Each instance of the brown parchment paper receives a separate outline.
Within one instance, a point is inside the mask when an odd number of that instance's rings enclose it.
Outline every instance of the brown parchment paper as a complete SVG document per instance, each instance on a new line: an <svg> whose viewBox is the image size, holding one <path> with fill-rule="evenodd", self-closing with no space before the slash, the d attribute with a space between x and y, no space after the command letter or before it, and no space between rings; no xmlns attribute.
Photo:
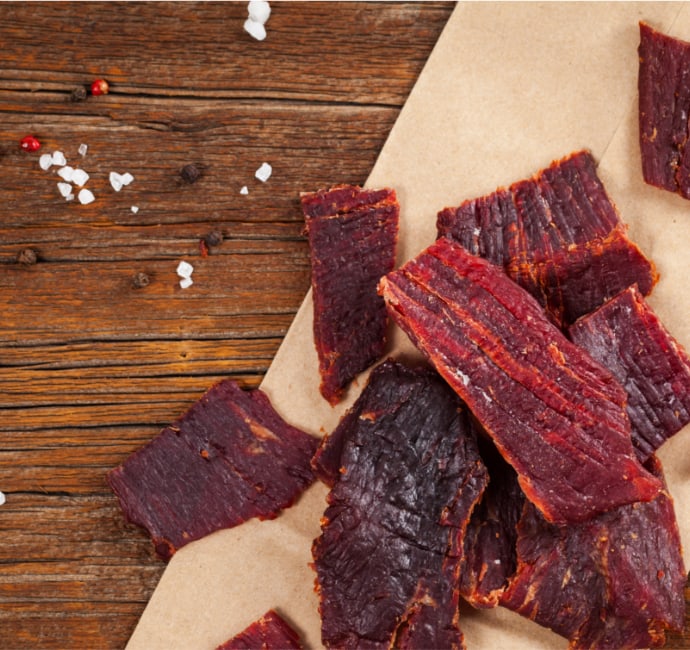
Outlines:
<svg viewBox="0 0 690 650"><path fill-rule="evenodd" d="M401 262L434 241L436 211L528 176L557 158L587 146L599 162L599 173L629 228L629 234L656 263L662 277L649 300L673 335L690 350L690 294L683 285L690 276L690 202L642 183L637 122L638 21L642 19L659 29L690 41L690 10L685 3L458 3L381 152L366 185L395 187L401 203ZM233 529L219 532L181 549L171 560L128 645L128 650L211 650L274 606L298 629L309 647L320 648L320 630L310 552L325 504L326 488L315 484L296 505L271 522L252 521ZM313 344L311 298L307 296L262 385L281 414L290 422L316 434L331 430L364 382L361 377L344 403L334 410L319 396L317 362ZM463 606L462 624L469 650L566 648L565 640L505 610L476 611ZM675 502L685 548L690 548L690 427L664 446L660 453ZM402 333L392 332L391 354L415 355Z"/></svg>

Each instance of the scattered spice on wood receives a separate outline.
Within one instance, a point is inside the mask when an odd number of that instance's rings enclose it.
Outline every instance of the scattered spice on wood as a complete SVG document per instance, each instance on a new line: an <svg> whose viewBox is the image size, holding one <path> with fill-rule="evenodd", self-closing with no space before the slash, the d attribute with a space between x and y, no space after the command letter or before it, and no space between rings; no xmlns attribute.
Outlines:
<svg viewBox="0 0 690 650"><path fill-rule="evenodd" d="M38 259L37 253L34 249L30 248L25 248L18 253L16 258L18 263L25 265L32 265L37 263Z"/></svg>
<svg viewBox="0 0 690 650"><path fill-rule="evenodd" d="M186 165L181 168L179 174L183 181L189 184L193 184L202 176L202 171L199 166L193 163L191 163Z"/></svg>
<svg viewBox="0 0 690 650"><path fill-rule="evenodd" d="M216 650L301 650L303 646L297 632L274 610L269 610L266 614L231 639L217 647Z"/></svg>
<svg viewBox="0 0 690 650"><path fill-rule="evenodd" d="M144 272L138 272L133 279L133 283L134 287L139 288L144 288L150 284L150 277Z"/></svg>

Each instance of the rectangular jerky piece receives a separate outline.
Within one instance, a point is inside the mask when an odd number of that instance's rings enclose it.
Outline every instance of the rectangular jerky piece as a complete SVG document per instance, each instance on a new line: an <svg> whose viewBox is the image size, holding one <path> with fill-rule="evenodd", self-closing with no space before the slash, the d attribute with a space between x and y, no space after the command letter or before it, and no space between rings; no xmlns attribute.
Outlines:
<svg viewBox="0 0 690 650"><path fill-rule="evenodd" d="M399 207L395 192L389 189L369 190L354 186L338 186L330 189L302 195L301 200L311 252L314 316L313 327L321 377L321 394L332 404L336 404L350 381L382 356L386 340L387 314L382 300L375 290L379 279L394 268L398 233Z"/></svg>
<svg viewBox="0 0 690 650"><path fill-rule="evenodd" d="M690 422L690 359L684 349L669 333L638 290L633 286L606 303L596 311L580 319L568 329L570 337L612 372L627 392L627 411L631 423L632 439L639 458L643 462L669 438Z"/></svg>
<svg viewBox="0 0 690 650"><path fill-rule="evenodd" d="M686 199L690 198L690 150L687 146L688 134L688 115L690 111L690 43L668 36L640 21L639 70L638 76L639 106L639 137L643 177L646 183L678 194Z"/></svg>
<svg viewBox="0 0 690 650"><path fill-rule="evenodd" d="M437 220L438 236L448 237L460 243L469 251L503 267L509 276L538 300L560 328L596 308L628 286L636 283L646 296L658 279L653 265L626 236L626 229L597 174L594 160L588 151L580 151L555 162L532 177L483 197L466 201L456 208L447 208L439 212Z"/></svg>
<svg viewBox="0 0 690 650"><path fill-rule="evenodd" d="M686 576L681 553L681 543L671 497L665 488L653 501L622 506L582 524L560 527L547 523L531 504L527 504L518 527L518 570L500 599L502 605L568 638L572 649L603 649L630 650L664 645L666 629L682 630L685 610L684 591ZM649 470L663 482L661 463L653 455L648 462Z"/></svg>
<svg viewBox="0 0 690 650"><path fill-rule="evenodd" d="M234 381L226 380L215 384L182 416L108 474L107 480L118 498L126 519L147 529L152 538L158 555L167 561L180 547L219 529L236 526L251 518L274 519L282 509L290 506L315 479L309 463L319 443L318 439L286 423L273 408L267 396L261 390L243 391Z"/></svg>
<svg viewBox="0 0 690 650"><path fill-rule="evenodd" d="M299 650L303 647L299 635L275 610L270 610L240 633L219 646L215 650Z"/></svg>
<svg viewBox="0 0 690 650"><path fill-rule="evenodd" d="M463 535L471 511L485 487L487 475L477 449L467 410L441 378L431 369L409 369L389 359L372 371L368 384L351 410L352 417L342 419L337 437L341 440L339 467L322 522L322 532L312 546L322 621L322 639L326 647L351 648L456 648L465 647L458 623L458 585Z"/></svg>
<svg viewBox="0 0 690 650"><path fill-rule="evenodd" d="M651 500L661 489L661 482L643 468L636 457L630 437L630 427L625 408L626 394L611 373L565 337L548 319L539 304L500 269L444 237L401 268L384 277L379 285L393 318L467 404L506 459L517 472L521 488L550 522L573 523L626 503Z"/></svg>

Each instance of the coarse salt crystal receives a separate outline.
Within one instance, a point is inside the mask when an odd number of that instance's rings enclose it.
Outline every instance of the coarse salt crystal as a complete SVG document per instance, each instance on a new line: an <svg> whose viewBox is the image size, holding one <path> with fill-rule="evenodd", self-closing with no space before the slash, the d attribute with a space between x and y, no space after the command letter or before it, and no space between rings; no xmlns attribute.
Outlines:
<svg viewBox="0 0 690 650"><path fill-rule="evenodd" d="M59 191L62 196L66 198L72 193L72 187L69 183L63 182L58 182L57 185Z"/></svg>
<svg viewBox="0 0 690 650"><path fill-rule="evenodd" d="M77 167L73 172L71 180L74 184L80 187L84 185L90 178L88 173L81 169Z"/></svg>
<svg viewBox="0 0 690 650"><path fill-rule="evenodd" d="M72 201L75 199L75 195L74 193L70 193L65 197L66 201Z"/></svg>
<svg viewBox="0 0 690 650"><path fill-rule="evenodd" d="M131 209L132 213L137 214L139 210L139 207L137 206L131 206Z"/></svg>
<svg viewBox="0 0 690 650"><path fill-rule="evenodd" d="M52 166L53 162L53 155L46 153L40 156L39 161L39 165L45 172Z"/></svg>
<svg viewBox="0 0 690 650"><path fill-rule="evenodd" d="M183 278L189 278L194 270L193 266L189 263L185 261L181 261L178 265L176 271L179 276Z"/></svg>
<svg viewBox="0 0 690 650"><path fill-rule="evenodd" d="M256 178L262 182L266 182L270 177L272 173L272 168L270 164L265 162L256 170L255 174Z"/></svg>
<svg viewBox="0 0 690 650"><path fill-rule="evenodd" d="M190 287L193 283L193 281L191 277L185 277L180 280L179 284L182 289L186 289Z"/></svg>
<svg viewBox="0 0 690 650"><path fill-rule="evenodd" d="M0 506L4 505L6 501L6 497L4 493L1 490L0 493Z"/></svg>
<svg viewBox="0 0 690 650"><path fill-rule="evenodd" d="M116 172L110 172L109 178L111 185L116 192L119 192L123 186L121 178L121 175Z"/></svg>
<svg viewBox="0 0 690 650"><path fill-rule="evenodd" d="M88 204L94 201L95 197L91 191L87 189L81 189L78 194L77 197L81 204Z"/></svg>
<svg viewBox="0 0 690 650"><path fill-rule="evenodd" d="M248 4L248 11L250 19L261 24L265 24L270 16L271 10L269 2L265 0L251 0Z"/></svg>
<svg viewBox="0 0 690 650"><path fill-rule="evenodd" d="M73 177L74 169L70 166L64 166L58 170L57 174L67 182L71 182Z"/></svg>
<svg viewBox="0 0 690 650"><path fill-rule="evenodd" d="M247 186L243 186L240 190L240 194L245 195L246 195L250 192L249 191Z"/></svg>
<svg viewBox="0 0 690 650"><path fill-rule="evenodd" d="M128 172L122 175L121 174L120 180L123 186L129 185L134 179L133 175Z"/></svg>
<svg viewBox="0 0 690 650"><path fill-rule="evenodd" d="M78 152L83 158L87 153L88 149L88 145L83 143L79 146L78 151Z"/></svg>
<svg viewBox="0 0 690 650"><path fill-rule="evenodd" d="M257 40L261 41L266 38L266 31L264 25L261 23L248 18L244 24L244 30Z"/></svg>
<svg viewBox="0 0 690 650"><path fill-rule="evenodd" d="M55 151L52 155L52 164L58 166L62 166L66 165L66 159L64 155L61 151Z"/></svg>

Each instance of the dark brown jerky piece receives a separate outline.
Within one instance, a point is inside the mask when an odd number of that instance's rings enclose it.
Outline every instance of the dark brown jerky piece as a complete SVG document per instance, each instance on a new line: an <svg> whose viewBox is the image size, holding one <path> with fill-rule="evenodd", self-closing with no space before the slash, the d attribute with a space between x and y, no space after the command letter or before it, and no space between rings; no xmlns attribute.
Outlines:
<svg viewBox="0 0 690 650"><path fill-rule="evenodd" d="M489 482L480 502L473 511L465 535L463 561L460 584L460 595L476 608L488 608L497 606L502 592L515 572L517 565L516 545L517 539L517 526L523 510L524 494L519 487L515 471L502 458L491 442L480 436L478 440L481 455L489 472Z"/></svg>
<svg viewBox="0 0 690 650"><path fill-rule="evenodd" d="M298 634L274 609L269 611L237 635L219 646L215 650L299 650L303 647Z"/></svg>
<svg viewBox="0 0 690 650"><path fill-rule="evenodd" d="M321 393L332 405L338 402L344 389L355 376L381 357L385 349L387 318L385 306L375 290L379 278L394 268L398 230L399 207L394 190L364 190L355 186L339 186L331 189L302 195L301 199L311 251L313 300L314 306L314 338L319 360L319 368L322 380Z"/></svg>
<svg viewBox="0 0 690 650"><path fill-rule="evenodd" d="M597 174L594 160L588 151L580 151L554 163L531 178L486 196L467 201L456 208L447 208L439 212L437 222L438 234L458 241L469 251L503 267L509 276L535 297L561 328L594 309L632 284L637 284L646 295L650 292L657 278L653 265L626 236L625 227Z"/></svg>
<svg viewBox="0 0 690 650"><path fill-rule="evenodd" d="M632 287L608 302L596 311L576 322L569 330L571 339L586 350L612 372L628 393L627 411L631 423L632 437L639 458L643 462L669 438L690 422L690 359L683 348L668 332L637 289Z"/></svg>
<svg viewBox="0 0 690 650"><path fill-rule="evenodd" d="M684 617L684 587L686 579L680 548L680 539L671 497L665 489L651 502L626 505L578 525L559 527L547 523L531 504L527 504L518 528L518 570L501 599L501 604L570 639L570 648L615 648L619 650L658 646L664 643L666 629L682 629ZM663 482L661 463L652 455L648 468Z"/></svg>
<svg viewBox="0 0 690 650"><path fill-rule="evenodd" d="M236 526L251 518L268 519L276 517L280 510L293 504L302 491L314 481L310 460L318 445L318 439L287 424L273 409L267 396L259 390L243 391L234 381L226 380L213 386L181 417L141 449L132 454L122 465L110 471L107 478L128 520L147 529L153 539L158 555L167 560L181 547L218 529Z"/></svg>
<svg viewBox="0 0 690 650"><path fill-rule="evenodd" d="M689 133L688 119L690 111L690 43L666 35L641 22L640 31L638 88L639 92L639 132L643 177L648 184L680 194L683 198L690 199L690 149L686 146Z"/></svg>
<svg viewBox="0 0 690 650"><path fill-rule="evenodd" d="M662 486L637 460L630 438L630 427L625 408L626 394L611 373L563 335L547 318L535 299L506 276L502 270L443 237L412 261L381 280L380 288L394 319L466 403L494 441L502 455L517 471L521 488L550 522L571 523L586 520L594 515L626 503L651 500Z"/></svg>
<svg viewBox="0 0 690 650"><path fill-rule="evenodd" d="M463 646L462 634L458 626L458 584L463 534L471 511L486 485L487 476L477 449L466 408L432 369L413 370L388 360L374 370L366 387L340 426L341 455L335 481L322 522L322 534L314 542L313 551L322 620L322 640L327 647L350 648L387 648L391 647L456 648Z"/></svg>

